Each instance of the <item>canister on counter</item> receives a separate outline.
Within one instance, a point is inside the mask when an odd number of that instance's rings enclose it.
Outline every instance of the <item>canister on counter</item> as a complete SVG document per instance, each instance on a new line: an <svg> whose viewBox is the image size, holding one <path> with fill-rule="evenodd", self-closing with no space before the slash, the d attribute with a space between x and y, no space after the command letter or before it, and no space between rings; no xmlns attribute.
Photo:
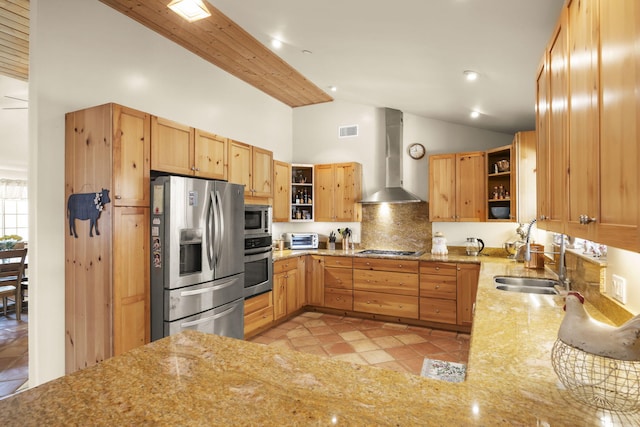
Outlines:
<svg viewBox="0 0 640 427"><path fill-rule="evenodd" d="M446 238L442 232L435 232L432 237L432 246L431 253L434 255L444 255L448 254L448 250L446 244Z"/></svg>

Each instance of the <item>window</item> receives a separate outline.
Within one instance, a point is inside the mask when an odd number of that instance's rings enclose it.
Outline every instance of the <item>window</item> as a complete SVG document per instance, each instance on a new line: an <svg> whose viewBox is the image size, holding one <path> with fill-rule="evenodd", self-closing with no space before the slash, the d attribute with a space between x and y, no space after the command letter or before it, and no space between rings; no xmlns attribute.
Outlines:
<svg viewBox="0 0 640 427"><path fill-rule="evenodd" d="M28 231L28 197L26 181L0 179L0 236L9 235L20 235L24 241L28 241L29 236Z"/></svg>

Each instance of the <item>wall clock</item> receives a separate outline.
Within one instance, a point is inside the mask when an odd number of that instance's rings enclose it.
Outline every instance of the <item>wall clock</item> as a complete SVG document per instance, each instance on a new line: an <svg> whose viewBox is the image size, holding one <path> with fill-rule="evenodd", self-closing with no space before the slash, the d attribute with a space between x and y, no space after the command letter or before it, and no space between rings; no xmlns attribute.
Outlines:
<svg viewBox="0 0 640 427"><path fill-rule="evenodd" d="M426 152L425 148L422 144L418 143L414 143L409 146L408 151L409 149L409 155L414 159L420 159L424 156Z"/></svg>

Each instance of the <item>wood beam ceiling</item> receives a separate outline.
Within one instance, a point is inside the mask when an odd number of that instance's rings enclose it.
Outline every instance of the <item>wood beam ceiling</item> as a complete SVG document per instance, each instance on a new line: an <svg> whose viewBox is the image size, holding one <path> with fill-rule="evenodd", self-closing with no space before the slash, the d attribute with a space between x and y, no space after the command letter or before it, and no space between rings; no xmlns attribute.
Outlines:
<svg viewBox="0 0 640 427"><path fill-rule="evenodd" d="M28 81L29 73L29 11L30 9L29 0L0 0L0 74L6 76L24 81Z"/></svg>
<svg viewBox="0 0 640 427"><path fill-rule="evenodd" d="M247 32L209 3L206 4L212 16L189 24L166 6L170 0L100 0L100 1L162 35L220 68L291 107L296 107L332 101L334 99L266 47Z"/></svg>

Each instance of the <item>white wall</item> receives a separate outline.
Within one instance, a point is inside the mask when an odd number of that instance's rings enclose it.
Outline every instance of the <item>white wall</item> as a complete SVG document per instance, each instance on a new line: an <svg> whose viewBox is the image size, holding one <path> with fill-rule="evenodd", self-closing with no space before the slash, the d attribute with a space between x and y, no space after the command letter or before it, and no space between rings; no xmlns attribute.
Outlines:
<svg viewBox="0 0 640 427"><path fill-rule="evenodd" d="M65 201L64 196L64 113L109 102L114 102L272 150L277 158L290 158L292 146L292 113L290 108L206 62L130 19L97 1L75 0L31 0L31 62L29 128L30 160L30 280L33 284L30 298L29 347L30 386L36 385L64 374L64 264Z"/></svg>

